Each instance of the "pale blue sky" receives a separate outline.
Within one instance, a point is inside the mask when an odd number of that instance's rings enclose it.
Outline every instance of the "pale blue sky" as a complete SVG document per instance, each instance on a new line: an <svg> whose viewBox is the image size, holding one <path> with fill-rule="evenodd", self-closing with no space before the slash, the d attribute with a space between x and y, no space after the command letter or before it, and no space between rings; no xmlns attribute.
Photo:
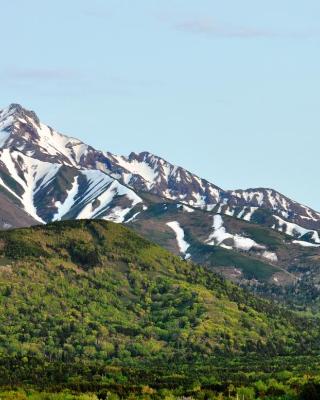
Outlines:
<svg viewBox="0 0 320 400"><path fill-rule="evenodd" d="M224 188L272 187L297 200L320 210L319 159L320 137L320 0L100 0L9 0L0 0L1 8L0 108L14 101L36 111L42 120L61 131L77 137L98 148L125 155L132 151L148 150L188 169Z"/></svg>

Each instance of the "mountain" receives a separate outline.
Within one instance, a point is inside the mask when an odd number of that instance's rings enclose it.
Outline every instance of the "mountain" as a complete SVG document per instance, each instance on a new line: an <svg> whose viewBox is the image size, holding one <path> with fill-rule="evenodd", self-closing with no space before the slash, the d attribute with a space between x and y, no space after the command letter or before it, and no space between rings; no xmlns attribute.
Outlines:
<svg viewBox="0 0 320 400"><path fill-rule="evenodd" d="M0 302L0 378L4 372L1 366L9 360L23 360L22 366L34 359L46 368L53 362L63 363L88 361L132 365L144 365L147 361L165 363L172 362L208 362L218 355L264 354L269 356L284 355L313 354L320 350L320 339L317 319L299 315L254 296L199 265L184 261L125 227L106 221L83 220L58 222L42 226L12 230L0 233L0 271L1 279ZM8 368L6 374L18 374L20 369Z"/></svg>
<svg viewBox="0 0 320 400"><path fill-rule="evenodd" d="M294 293L301 294L301 305L306 297L315 305L320 297L320 213L290 199L272 189L225 190L180 167L175 166L161 158L147 152L133 153L126 157L95 149L76 139L63 135L40 121L36 114L17 104L13 104L0 112L0 226L4 229L70 219L103 219L130 225L135 230L184 258L191 259L215 269L227 277L271 296L281 297L278 287L286 287Z"/></svg>
<svg viewBox="0 0 320 400"><path fill-rule="evenodd" d="M90 153L90 149L79 141L62 135L42 124L34 113L24 110L20 105L13 105L0 113L1 144L0 157L0 180L1 190L15 205L19 207L33 219L33 223L44 223L64 218L107 218L121 223L127 215L139 205L142 201L138 195L134 192L98 169L83 169L77 163L85 153ZM4 227L17 226L15 222L11 220L6 212L2 217Z"/></svg>
<svg viewBox="0 0 320 400"><path fill-rule="evenodd" d="M265 209L271 212L272 220L268 222L275 229L290 234L302 235L309 231L320 229L320 213L315 211L292 200L271 189L255 189L227 191L195 175L180 167L174 166L161 158L147 152L143 152L139 154L131 153L128 158L114 155L108 152L98 151L76 139L68 137L41 123L34 111L28 111L15 103L0 113L0 147L10 153L15 152L36 160L52 164L52 169L57 169L60 164L71 168L82 169L92 169L104 172L137 192L146 192L171 200L181 202L190 206L233 216L248 221L255 220L258 209ZM319 235L315 231L310 240L320 243ZM1 158L5 164L8 155L5 151ZM47 168L43 163L38 167L31 167L43 169ZM53 218L52 213L46 222ZM17 170L17 161L13 161Z"/></svg>
<svg viewBox="0 0 320 400"><path fill-rule="evenodd" d="M161 158L147 152L143 152L139 154L131 153L128 158L115 156L108 153L108 159L111 165L109 172L115 174L120 181L137 190L151 193L171 200L178 201L193 207L228 215L249 221L254 220L257 209L268 209L274 217L274 228L281 231L290 232L290 227L284 227L287 220L306 229L320 229L320 213L289 199L274 190L262 188L244 190L226 191L180 167L174 166ZM319 236L313 238L320 243Z"/></svg>
<svg viewBox="0 0 320 400"><path fill-rule="evenodd" d="M164 200L150 204L146 210L128 223L134 230L183 258L205 265L228 278L261 294L300 308L310 307L317 311L320 304L320 249L318 245L296 239L261 224L245 221L229 216L192 208Z"/></svg>

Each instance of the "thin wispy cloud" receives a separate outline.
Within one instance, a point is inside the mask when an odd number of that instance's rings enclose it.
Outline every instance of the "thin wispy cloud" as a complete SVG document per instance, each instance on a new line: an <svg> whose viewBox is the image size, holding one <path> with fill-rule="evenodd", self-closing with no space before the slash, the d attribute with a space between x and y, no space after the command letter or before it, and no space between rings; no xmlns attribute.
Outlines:
<svg viewBox="0 0 320 400"><path fill-rule="evenodd" d="M90 86L92 83L92 76L94 75L99 78L99 86L109 86L121 88L145 88L159 86L164 86L163 82L157 79L151 80L143 79L139 77L124 77L101 73L86 72L85 74L81 74L77 71L66 69L28 68L17 68L6 68L2 73L2 78L12 81L22 82L35 81L44 81L50 83L50 82L61 81L77 82L77 85L86 86Z"/></svg>
<svg viewBox="0 0 320 400"><path fill-rule="evenodd" d="M262 30L253 28L243 27L237 27L227 26L217 23L211 19L205 18L200 19L192 19L183 21L176 24L174 26L175 29L195 34L202 34L210 36L222 37L229 38L245 38L268 37L278 36L278 33L270 30Z"/></svg>
<svg viewBox="0 0 320 400"><path fill-rule="evenodd" d="M61 81L70 80L79 76L75 71L61 68L62 69L56 68L51 69L45 68L19 68L13 67L15 68L7 68L4 72L5 76L10 79L20 80L24 80L29 81L29 80L50 81Z"/></svg>
<svg viewBox="0 0 320 400"><path fill-rule="evenodd" d="M134 95L138 92L151 90L164 87L165 83L157 79L146 79L136 76L119 76L103 72L91 71L80 71L61 68L52 69L48 68L26 68L8 67L0 70L0 84L12 90L22 91L27 91L31 90L39 95L50 96L71 96L95 95L130 96Z"/></svg>
<svg viewBox="0 0 320 400"><path fill-rule="evenodd" d="M305 31L294 30L290 31L271 29L265 29L253 27L241 26L234 26L218 22L211 18L190 18L171 24L173 29L192 34L204 35L215 38L237 38L241 39L260 38L304 38L317 37L320 35L320 31L311 28Z"/></svg>

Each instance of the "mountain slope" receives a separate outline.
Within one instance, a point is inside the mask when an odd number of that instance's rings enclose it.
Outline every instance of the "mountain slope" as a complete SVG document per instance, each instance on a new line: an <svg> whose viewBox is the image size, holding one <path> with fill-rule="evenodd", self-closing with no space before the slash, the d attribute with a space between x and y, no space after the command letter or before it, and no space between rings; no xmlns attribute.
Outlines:
<svg viewBox="0 0 320 400"><path fill-rule="evenodd" d="M31 226L36 224L37 220L34 219L26 212L16 203L16 199L12 196L10 192L8 192L2 188L0 188L0 229L9 229L15 227Z"/></svg>
<svg viewBox="0 0 320 400"><path fill-rule="evenodd" d="M276 295L289 302L294 299L296 294L303 288L304 294L299 301L299 307L308 305L317 308L320 300L319 282L320 254L320 246L311 243L294 239L290 236L273 230L260 224L256 224L232 217L196 209L163 200L156 203L149 205L148 209L139 214L129 222L129 226L142 235L149 238L167 249L183 258L192 260L213 269L228 278L245 285L254 290L271 296ZM286 296L287 290L291 294Z"/></svg>
<svg viewBox="0 0 320 400"><path fill-rule="evenodd" d="M24 110L20 105L13 105L0 113L0 142L2 146L0 153L0 186L3 192L9 197L33 220L44 223L63 218L106 218L121 223L125 218L142 200L131 190L124 186L102 171L93 169L81 169L77 162L81 157L81 152L88 152L87 147L79 141L62 135L42 124L34 113ZM8 225L16 226L12 220ZM26 219L26 226L31 223Z"/></svg>
<svg viewBox="0 0 320 400"><path fill-rule="evenodd" d="M44 223L66 217L71 218L107 218L121 223L125 216L138 204L143 201L134 192L99 170L82 170L62 164L56 164L26 156L19 151L4 149L0 153L0 182L4 191L10 195L34 220Z"/></svg>
<svg viewBox="0 0 320 400"><path fill-rule="evenodd" d="M174 166L161 158L147 152L143 152L139 154L131 153L128 158L121 156L115 156L108 153L108 159L112 168L109 173L115 173L120 180L134 189L152 193L159 196L198 208L234 216L249 221L254 219L254 215L258 208L269 210L274 222L278 221L277 217L289 221L307 229L320 229L320 213L298 203L272 189L259 188L246 190L226 191L218 187L180 167ZM281 230L279 226L269 222L270 227Z"/></svg>
<svg viewBox="0 0 320 400"><path fill-rule="evenodd" d="M209 182L148 152L132 153L127 158L96 150L76 139L61 134L41 122L35 113L15 104L0 112L0 215L0 227L4 229L68 219L102 219L129 224L138 232L182 257L207 265L231 279L258 290L266 290L263 285L271 285L266 291L279 294L277 287L286 287L294 294L301 287L310 304L317 304L320 297L320 238L319 234L320 216L316 211L295 202L271 189L224 190ZM307 294L305 288L309 288L312 298Z"/></svg>
<svg viewBox="0 0 320 400"><path fill-rule="evenodd" d="M2 359L6 357L17 359L24 357L43 359L48 363L56 361L70 362L85 360L121 363L140 363L149 360L166 362L175 358L175 362L209 360L216 354L246 354L252 352L272 355L283 354L313 353L319 349L320 341L316 319L302 317L253 296L202 267L183 261L124 227L110 222L85 220L54 223L44 226L7 231L0 234L0 276L1 280L0 301L0 353Z"/></svg>
<svg viewBox="0 0 320 400"><path fill-rule="evenodd" d="M248 221L261 222L272 228L293 236L302 237L306 234L311 242L320 243L318 231L320 227L320 214L313 210L294 201L271 189L254 189L230 191L224 190L180 167L174 166L161 158L147 152L137 154L131 153L129 157L117 156L110 153L98 151L76 139L62 135L46 125L42 124L34 112L28 111L17 104L13 104L6 109L0 112L0 147L13 151L18 151L26 156L56 165L61 164L79 169L93 169L102 171L137 192L146 192L198 208L233 216ZM259 212L264 209L264 213Z"/></svg>

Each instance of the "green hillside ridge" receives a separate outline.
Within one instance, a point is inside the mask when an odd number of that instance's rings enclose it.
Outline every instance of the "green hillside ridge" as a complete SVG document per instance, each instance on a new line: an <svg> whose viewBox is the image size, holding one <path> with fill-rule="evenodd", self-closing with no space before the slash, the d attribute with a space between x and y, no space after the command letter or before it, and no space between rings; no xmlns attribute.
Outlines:
<svg viewBox="0 0 320 400"><path fill-rule="evenodd" d="M266 298L272 299L296 310L315 313L319 313L320 295L320 247L306 247L293 242L294 238L263 225L263 219L260 218L262 211L251 222L238 219L231 216L221 215L226 232L254 240L259 246L264 246L266 251L272 253L277 257L274 261L262 256L262 250L253 248L249 250L238 249L234 246L230 249L217 245L208 245L207 240L212 231L213 213L208 211L189 208L189 211L185 211L184 206L162 199L157 202L152 198L143 198L148 204L148 209L127 224L142 236L149 238L156 243L177 255L181 255L175 233L166 223L177 220L184 232L186 242L190 245L187 251L193 261L209 268L227 278ZM222 244L231 246L233 242L228 239Z"/></svg>
<svg viewBox="0 0 320 400"><path fill-rule="evenodd" d="M83 362L139 366L149 362L153 365L165 365L173 360L175 365L186 363L212 363L216 357L255 354L267 356L282 355L313 354L320 349L320 336L318 330L318 319L304 317L281 308L268 301L257 298L207 269L190 262L186 262L121 225L103 221L84 220L54 223L49 225L0 232L0 384L29 363L39 360L48 364L59 362L66 364ZM9 370L8 365L18 365L17 369Z"/></svg>

